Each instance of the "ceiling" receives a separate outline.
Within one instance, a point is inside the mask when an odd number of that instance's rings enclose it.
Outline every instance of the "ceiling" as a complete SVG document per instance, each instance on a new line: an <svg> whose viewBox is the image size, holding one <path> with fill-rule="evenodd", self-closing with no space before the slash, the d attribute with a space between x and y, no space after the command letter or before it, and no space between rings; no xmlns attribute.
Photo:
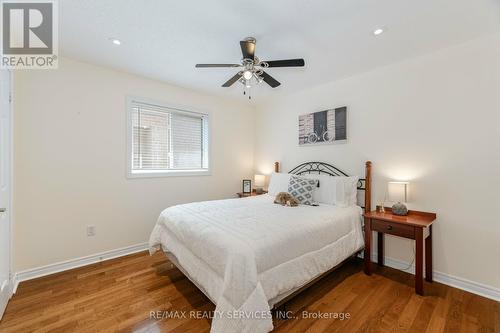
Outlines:
<svg viewBox="0 0 500 333"><path fill-rule="evenodd" d="M129 72L176 85L245 101L240 83L226 89L220 86L235 73L237 69L195 69L195 63L239 63L241 56L239 41L249 35L257 38L256 55L263 60L305 58L306 66L302 68L273 68L266 71L283 84L274 90L264 83L252 89L253 100L258 102L277 94L286 94L416 56L500 30L500 0L271 0L167 1L163 0L135 1L131 0L60 0L60 55ZM379 27L387 27L387 32L375 37L372 32ZM119 47L110 42L111 37L120 39L122 43Z"/></svg>

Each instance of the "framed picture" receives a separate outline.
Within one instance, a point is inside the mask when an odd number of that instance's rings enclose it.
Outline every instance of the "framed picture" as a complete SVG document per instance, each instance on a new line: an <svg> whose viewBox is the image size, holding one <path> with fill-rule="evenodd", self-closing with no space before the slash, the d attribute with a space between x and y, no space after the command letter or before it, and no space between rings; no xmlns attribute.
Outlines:
<svg viewBox="0 0 500 333"><path fill-rule="evenodd" d="M245 193L251 193L251 180L243 180L243 185L242 192Z"/></svg>
<svg viewBox="0 0 500 333"><path fill-rule="evenodd" d="M335 143L336 141L347 140L347 107L340 107L338 108L306 114L299 116L299 145L307 145Z"/></svg>

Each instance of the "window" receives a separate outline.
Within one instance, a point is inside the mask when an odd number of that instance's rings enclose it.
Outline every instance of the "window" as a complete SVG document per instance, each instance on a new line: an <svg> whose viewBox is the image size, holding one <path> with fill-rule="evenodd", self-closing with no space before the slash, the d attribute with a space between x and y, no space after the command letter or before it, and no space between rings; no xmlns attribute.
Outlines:
<svg viewBox="0 0 500 333"><path fill-rule="evenodd" d="M187 111L135 99L130 99L127 106L128 118L128 173L130 177L185 175L200 175L209 173L208 132L208 115L202 113Z"/></svg>

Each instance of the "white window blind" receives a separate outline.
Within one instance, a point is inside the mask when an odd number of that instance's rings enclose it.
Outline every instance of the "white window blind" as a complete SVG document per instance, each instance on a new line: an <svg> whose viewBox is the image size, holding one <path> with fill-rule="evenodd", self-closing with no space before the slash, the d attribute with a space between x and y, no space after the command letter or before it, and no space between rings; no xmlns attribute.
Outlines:
<svg viewBox="0 0 500 333"><path fill-rule="evenodd" d="M131 174L156 174L181 172L206 173L209 167L208 152L208 116L205 114L187 111L132 100L129 104L129 112L131 140L131 152L130 156Z"/></svg>

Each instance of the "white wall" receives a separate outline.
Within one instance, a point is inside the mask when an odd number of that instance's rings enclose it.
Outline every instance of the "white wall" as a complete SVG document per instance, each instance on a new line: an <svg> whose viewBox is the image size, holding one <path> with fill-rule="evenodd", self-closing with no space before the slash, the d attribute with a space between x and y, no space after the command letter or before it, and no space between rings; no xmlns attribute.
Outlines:
<svg viewBox="0 0 500 333"><path fill-rule="evenodd" d="M499 198L500 174L500 33L411 60L317 87L289 96L277 98L258 108L256 123L255 167L258 172L269 172L273 161L281 161L285 172L302 161L317 160L329 162L351 173L363 175L364 160L372 160L374 170L374 204L383 198L387 179L411 180L411 208L436 212L438 216L434 231L434 250L435 270L495 287L500 289L500 266L498 260L500 233L499 219L496 213ZM310 147L298 147L298 115L348 105L348 143ZM411 241L389 237L386 247L386 256L408 261L413 257Z"/></svg>
<svg viewBox="0 0 500 333"><path fill-rule="evenodd" d="M15 72L14 169L14 272L140 243L146 242L160 212L170 205L202 200L233 197L241 188L241 179L252 176L254 144L254 115L251 107L131 75L62 58L59 70L19 71ZM125 103L127 95L149 98L209 112L211 119L212 176L139 179L126 179L126 120ZM97 236L86 237L86 225L96 225Z"/></svg>

